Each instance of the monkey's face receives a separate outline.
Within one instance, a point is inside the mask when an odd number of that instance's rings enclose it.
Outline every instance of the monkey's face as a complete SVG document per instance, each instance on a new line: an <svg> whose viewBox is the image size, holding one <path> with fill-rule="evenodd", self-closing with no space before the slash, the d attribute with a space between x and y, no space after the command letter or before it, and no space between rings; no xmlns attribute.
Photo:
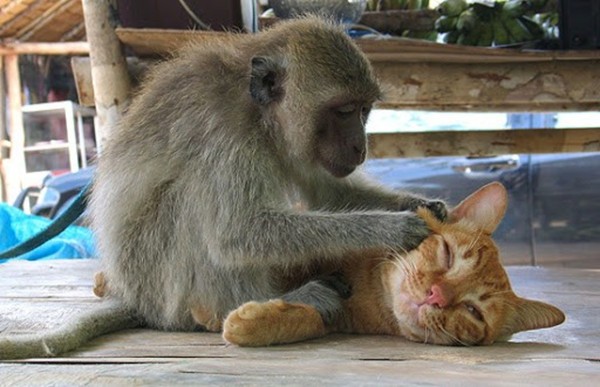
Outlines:
<svg viewBox="0 0 600 387"><path fill-rule="evenodd" d="M325 105L316 119L315 158L326 170L334 176L340 178L345 177L354 171L356 167L364 162L366 157L367 147L365 128L365 123L371 108L371 103L362 101L344 101Z"/></svg>
<svg viewBox="0 0 600 387"><path fill-rule="evenodd" d="M272 136L282 142L286 152L285 159L304 173L308 166L322 168L335 177L342 178L353 172L366 158L366 137L364 125L373 103L381 97L381 92L368 60L339 25L325 25L316 19L306 19L304 23L296 24L281 24L281 28L272 30L274 34L278 32L276 41L279 48L253 57L250 64L250 97L259 108L266 121L276 129Z"/></svg>

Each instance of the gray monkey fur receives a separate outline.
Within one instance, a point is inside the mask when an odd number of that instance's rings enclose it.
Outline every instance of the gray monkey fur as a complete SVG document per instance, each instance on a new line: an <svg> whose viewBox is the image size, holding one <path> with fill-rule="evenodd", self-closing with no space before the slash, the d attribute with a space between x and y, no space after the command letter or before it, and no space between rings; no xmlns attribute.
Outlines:
<svg viewBox="0 0 600 387"><path fill-rule="evenodd" d="M379 89L367 60L340 27L311 17L286 23L260 34L235 37L223 42L196 44L154 69L118 127L113 130L99 161L90 203L92 221L110 297L125 307L117 314L134 316L146 326L167 330L192 330L199 329L189 310L198 304L221 320L244 302L282 297L275 273L295 271L322 262L341 262L348 253L384 247L400 250L413 248L429 233L423 221L407 211L428 203L425 199L388 190L367 180L359 170L338 179L314 160L314 148L332 144L318 145L315 113L323 104L341 95L363 98L370 103L379 97ZM267 65L281 70L274 86L266 89L266 95L250 95L249 88L253 57L267 58ZM336 308L336 296L329 297L330 289L324 289L324 318L328 308ZM307 209L300 211L293 205L300 200ZM132 325L115 322L114 330ZM27 356L46 356L50 354L25 352ZM0 358L7 354L0 341ZM71 340L70 350L81 341ZM314 293L309 299L320 299Z"/></svg>

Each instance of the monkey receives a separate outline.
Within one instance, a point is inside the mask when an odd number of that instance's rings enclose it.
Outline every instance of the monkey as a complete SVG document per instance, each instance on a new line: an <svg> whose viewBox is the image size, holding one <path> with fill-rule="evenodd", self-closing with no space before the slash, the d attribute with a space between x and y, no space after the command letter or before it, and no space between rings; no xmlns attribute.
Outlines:
<svg viewBox="0 0 600 387"><path fill-rule="evenodd" d="M367 156L366 122L373 104L383 96L369 61L339 24L313 16L282 22L258 34L240 34L219 42L193 43L152 70L116 128L111 133L98 160L90 201L90 216L103 271L102 291L108 302L118 302L111 310L126 316L115 321L128 327L139 323L150 328L181 331L218 330L228 313L246 301L279 298L313 305L325 320L333 318L341 306L343 283L317 277L282 295L278 276L304 272L314 265L339 263L350 253L385 247L398 250L413 249L430 233L426 224L412 212L421 206L433 207L442 219L446 215L445 203L391 190L369 180L360 168ZM82 340L66 340L48 352L63 352ZM13 344L12 353L19 355Z"/></svg>

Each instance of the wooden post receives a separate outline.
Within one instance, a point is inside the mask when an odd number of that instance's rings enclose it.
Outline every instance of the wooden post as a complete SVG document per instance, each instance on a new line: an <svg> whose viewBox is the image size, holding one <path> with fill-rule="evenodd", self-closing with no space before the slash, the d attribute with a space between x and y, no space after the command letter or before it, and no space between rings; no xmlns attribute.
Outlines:
<svg viewBox="0 0 600 387"><path fill-rule="evenodd" d="M21 108L22 103L21 98L21 82L19 72L19 57L15 54L11 54L4 57L5 61L8 95L8 104L10 115L10 121L9 130L11 146L10 151L10 164L5 167L10 173L6 174L7 198L9 202L14 202L21 189L21 178L25 176L24 137L24 133L23 120Z"/></svg>
<svg viewBox="0 0 600 387"><path fill-rule="evenodd" d="M3 162L5 150L5 145L7 145L6 118L5 78L4 73L4 57L0 55L0 201L7 201L6 180L6 173Z"/></svg>
<svg viewBox="0 0 600 387"><path fill-rule="evenodd" d="M127 103L131 86L125 59L122 53L120 43L114 31L116 20L111 16L115 13L110 11L116 8L116 0L82 0L87 37L90 47L90 55L95 104L98 118L96 131L99 151L102 147L102 144L122 114Z"/></svg>

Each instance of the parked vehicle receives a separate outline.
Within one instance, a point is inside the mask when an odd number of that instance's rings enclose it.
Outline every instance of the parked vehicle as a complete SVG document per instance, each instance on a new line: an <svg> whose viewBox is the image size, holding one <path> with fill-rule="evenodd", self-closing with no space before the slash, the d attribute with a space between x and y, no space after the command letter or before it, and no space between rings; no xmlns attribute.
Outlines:
<svg viewBox="0 0 600 387"><path fill-rule="evenodd" d="M41 188L37 187L29 187L22 191L15 201L14 206L23 209L28 199L31 207L30 213L36 215L47 217L53 219L62 213L70 205L77 195L91 180L95 167L87 167L72 173L61 174L56 176L48 175L44 181Z"/></svg>

